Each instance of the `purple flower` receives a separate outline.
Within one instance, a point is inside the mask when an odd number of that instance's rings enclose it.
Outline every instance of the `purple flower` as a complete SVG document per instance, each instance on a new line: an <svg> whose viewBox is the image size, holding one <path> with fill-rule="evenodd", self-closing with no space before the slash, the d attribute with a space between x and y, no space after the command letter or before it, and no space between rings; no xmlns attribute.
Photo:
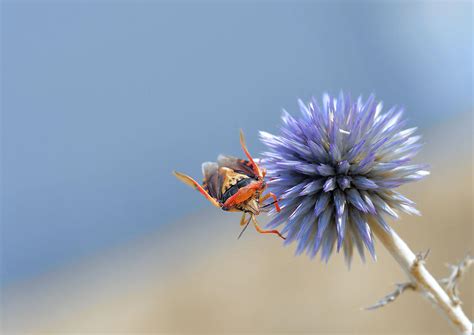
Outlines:
<svg viewBox="0 0 474 335"><path fill-rule="evenodd" d="M420 136L414 135L416 128L405 129L406 121L402 119L402 110L395 107L383 113L381 104L372 95L364 102L360 97L355 103L349 96L341 93L338 99L324 94L321 108L314 98L307 104L300 101L301 118L294 118L284 110L282 118L283 124L279 136L260 131L261 139L270 151L263 153L264 158L262 162L268 171L269 189L279 196L282 209L268 225L273 228L284 224L282 231L287 237L285 244L297 240L296 254L305 252L313 258L320 250L322 259L327 262L335 246L338 250L343 249L346 260L350 265L354 245L364 260L364 244L375 260L373 236L368 222L381 225L386 230L391 231L384 219L385 214L397 218L399 212L419 215L412 201L394 190L400 185L423 178L429 174L426 165L409 163L421 148Z"/></svg>

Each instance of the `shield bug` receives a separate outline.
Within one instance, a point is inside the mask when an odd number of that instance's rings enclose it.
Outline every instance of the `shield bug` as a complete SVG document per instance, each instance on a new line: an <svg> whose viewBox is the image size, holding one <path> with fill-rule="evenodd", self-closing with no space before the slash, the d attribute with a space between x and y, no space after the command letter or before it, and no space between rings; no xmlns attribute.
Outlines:
<svg viewBox="0 0 474 335"><path fill-rule="evenodd" d="M238 158L230 156L219 155L217 162L206 162L202 164L202 170L204 178L202 185L187 175L174 171L174 175L180 180L197 190L209 201L215 206L227 211L238 212L243 212L241 218L240 225L244 227L239 236L240 237L250 222L252 221L257 231L264 234L275 234L285 239L278 230L264 230L259 227L256 217L262 210L266 210L269 206L274 205L277 211L280 211L277 198L274 193L268 192L265 196L263 194L267 186L265 180L266 170L258 165L251 156L246 147L243 133L241 130L240 135L240 142L243 150L248 160ZM263 206L263 202L270 198L274 201Z"/></svg>

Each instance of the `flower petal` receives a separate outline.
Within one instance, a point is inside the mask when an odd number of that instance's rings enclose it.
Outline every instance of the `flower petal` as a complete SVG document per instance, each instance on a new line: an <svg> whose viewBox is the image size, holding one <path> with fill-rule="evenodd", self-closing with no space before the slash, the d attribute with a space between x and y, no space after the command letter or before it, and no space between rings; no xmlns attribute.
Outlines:
<svg viewBox="0 0 474 335"><path fill-rule="evenodd" d="M329 192L335 189L336 187L336 178L334 177L330 178L328 178L323 186L324 193L325 192Z"/></svg>
<svg viewBox="0 0 474 335"><path fill-rule="evenodd" d="M320 193L318 198L317 199L315 204L314 211L315 215L318 216L327 208L327 206L329 203L331 196L329 193Z"/></svg>

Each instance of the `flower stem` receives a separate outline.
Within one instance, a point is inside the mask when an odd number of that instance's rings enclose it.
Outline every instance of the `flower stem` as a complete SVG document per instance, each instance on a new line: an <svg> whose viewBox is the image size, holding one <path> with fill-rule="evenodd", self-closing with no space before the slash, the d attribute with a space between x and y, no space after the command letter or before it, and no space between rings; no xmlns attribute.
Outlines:
<svg viewBox="0 0 474 335"><path fill-rule="evenodd" d="M451 322L454 327L462 334L472 334L472 323L464 313L460 304L453 301L448 295L438 282L429 272L424 265L423 260L418 257L413 253L405 242L397 235L395 231L388 232L375 222L371 222L370 225L374 233L406 273L415 286L417 290L427 296Z"/></svg>

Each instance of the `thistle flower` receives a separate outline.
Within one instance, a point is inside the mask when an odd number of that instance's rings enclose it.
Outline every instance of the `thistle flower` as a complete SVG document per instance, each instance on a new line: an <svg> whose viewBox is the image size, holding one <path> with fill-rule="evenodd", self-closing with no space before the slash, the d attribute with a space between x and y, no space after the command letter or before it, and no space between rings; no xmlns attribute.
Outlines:
<svg viewBox="0 0 474 335"><path fill-rule="evenodd" d="M412 201L394 190L400 185L420 179L429 174L425 165L408 164L420 149L419 136L414 135L416 128L405 129L406 121L402 119L403 110L395 107L383 114L382 105L372 94L365 102L360 97L355 103L349 96L341 93L338 98L323 95L322 109L314 98L307 104L299 100L302 117L294 118L284 110L282 118L283 125L279 136L260 131L261 139L270 151L263 153L263 163L268 171L269 188L280 197L282 209L269 224L270 228L284 225L282 233L287 234L286 244L297 240L296 254L305 252L313 258L321 249L321 259L327 262L335 246L343 249L346 261L350 265L354 245L358 250L364 260L364 244L375 260L373 234L369 225L369 220L390 232L390 227L384 219L385 214L398 219L398 213L419 214Z"/></svg>

